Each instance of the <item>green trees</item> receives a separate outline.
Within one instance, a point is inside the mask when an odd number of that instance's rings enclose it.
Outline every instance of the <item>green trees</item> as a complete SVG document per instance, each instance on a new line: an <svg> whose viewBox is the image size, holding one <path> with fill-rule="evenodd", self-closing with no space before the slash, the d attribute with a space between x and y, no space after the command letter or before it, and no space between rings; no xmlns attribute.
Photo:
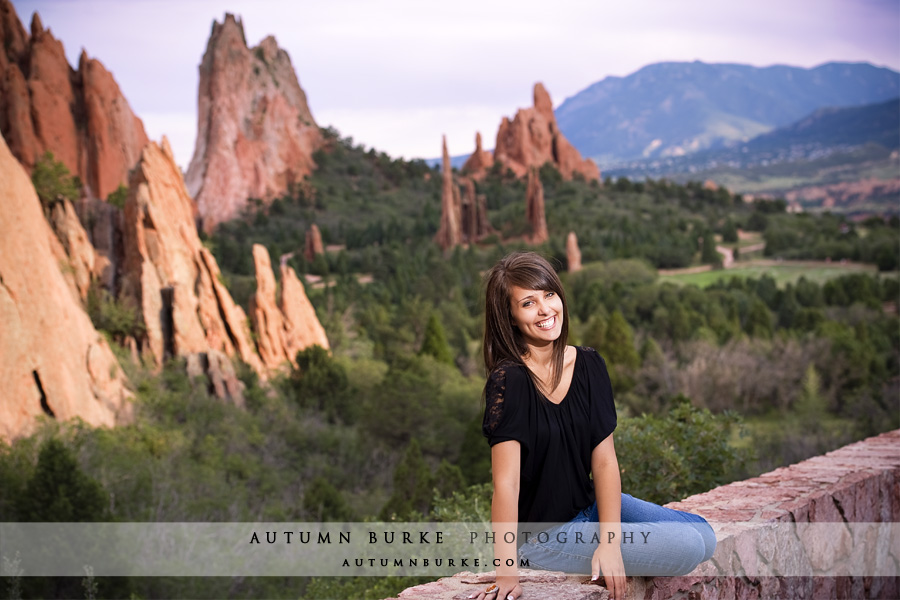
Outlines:
<svg viewBox="0 0 900 600"><path fill-rule="evenodd" d="M358 403L353 400L346 371L322 346L314 345L297 353L296 358L297 368L292 370L289 381L290 388L296 401L301 406L321 411L333 422L340 420L346 423L353 423L358 415Z"/></svg>
<svg viewBox="0 0 900 600"><path fill-rule="evenodd" d="M71 452L58 439L50 438L41 447L34 473L25 486L24 492L18 499L17 514L18 520L29 522L83 522L104 521L108 516L109 500L101 485L82 471Z"/></svg>
<svg viewBox="0 0 900 600"><path fill-rule="evenodd" d="M418 354L426 355L430 355L440 362L447 364L453 365L453 357L443 328L436 314L432 313L429 317L425 330L423 343Z"/></svg>
<svg viewBox="0 0 900 600"><path fill-rule="evenodd" d="M52 152L47 151L36 161L32 174L32 182L45 210L53 204L63 198L73 201L79 198L82 185L78 177L72 176L69 170L62 162L56 161Z"/></svg>

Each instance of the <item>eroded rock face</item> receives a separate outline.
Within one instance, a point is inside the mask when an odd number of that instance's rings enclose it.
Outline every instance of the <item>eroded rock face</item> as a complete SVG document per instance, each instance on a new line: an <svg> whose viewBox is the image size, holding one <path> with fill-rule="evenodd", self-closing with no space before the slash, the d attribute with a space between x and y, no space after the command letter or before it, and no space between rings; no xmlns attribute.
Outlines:
<svg viewBox="0 0 900 600"><path fill-rule="evenodd" d="M461 212L464 242L474 243L495 231L487 218L486 196L482 194L476 194L475 183L472 179L466 177L463 181L464 192L462 196Z"/></svg>
<svg viewBox="0 0 900 600"><path fill-rule="evenodd" d="M120 185L127 182L129 169L137 162L142 148L148 141L142 122L133 113L114 79L101 63L82 52L77 72L67 62L63 46L42 23L36 12L33 17L30 37L23 29L9 0L0 0L0 30L4 51L0 51L0 129L15 157L30 171L44 152L49 151L83 181L89 196L104 199Z"/></svg>
<svg viewBox="0 0 900 600"><path fill-rule="evenodd" d="M463 172L469 174L476 179L481 179L493 165L494 161L493 154L482 149L482 138L480 132L476 132L476 146L475 150L466 161L462 169Z"/></svg>
<svg viewBox="0 0 900 600"><path fill-rule="evenodd" d="M493 159L512 171L519 177L525 176L531 167L539 168L549 162L559 170L564 179L570 179L577 173L588 180L599 180L600 174L596 165L591 159L582 159L581 155L566 139L559 130L553 111L552 102L548 93L541 83L536 83L534 89L534 106L530 108L520 109L512 120L504 116L498 131Z"/></svg>
<svg viewBox="0 0 900 600"><path fill-rule="evenodd" d="M526 188L526 217L531 227L532 232L529 238L530 243L539 244L546 242L549 238L545 215L545 207L543 189L536 167L528 170Z"/></svg>
<svg viewBox="0 0 900 600"><path fill-rule="evenodd" d="M295 358L298 351L317 344L326 349L330 348L324 329L319 321L302 285L293 269L286 265L280 265L281 286L276 298L276 284L268 251L264 246L257 244L253 246L253 253L257 290L250 302L251 319L257 339L257 347L263 363L266 367L273 370L286 367L287 362L296 367Z"/></svg>
<svg viewBox="0 0 900 600"><path fill-rule="evenodd" d="M218 223L238 216L250 197L268 200L285 192L290 184L298 182L315 167L311 154L322 144L322 136L313 118L287 53L278 47L274 37L267 37L255 48L248 48L241 22L228 13L222 23L215 22L201 65L198 104L198 135L194 153L186 177L187 188L196 201L204 230L211 231Z"/></svg>
<svg viewBox="0 0 900 600"><path fill-rule="evenodd" d="M440 226L435 239L442 249L446 250L462 243L461 204L458 188L454 181L446 140L446 136L443 136L442 147L442 210Z"/></svg>
<svg viewBox="0 0 900 600"><path fill-rule="evenodd" d="M286 348L288 356L292 358L301 350L314 345L318 345L325 349L330 349L330 345L323 327L318 319L314 308L305 293L304 287L293 269L283 264L280 268L281 274L281 284L278 303L283 315Z"/></svg>
<svg viewBox="0 0 900 600"><path fill-rule="evenodd" d="M48 414L60 419L79 417L90 424L110 426L130 419L131 407L125 378L104 337L96 331L80 304L67 285L51 245L57 241L42 212L41 206L28 175L2 139L0 139L0 286L0 437L8 439L28 434L37 415Z"/></svg>
<svg viewBox="0 0 900 600"><path fill-rule="evenodd" d="M148 145L132 175L124 211L124 261L120 296L139 307L146 329L145 339L140 340L142 348L159 366L168 357L217 351L231 357L237 356L265 378L265 372L254 350L244 311L235 304L220 279L218 266L209 251L202 246L195 226L193 203L188 195L168 143L164 138L161 146L154 143Z"/></svg>
<svg viewBox="0 0 900 600"><path fill-rule="evenodd" d="M49 219L52 228L64 251L64 257L58 257L67 261L69 266L64 274L70 279L78 295L82 301L86 300L91 281L95 275L95 251L75 212L73 205L67 198L60 202L54 203L50 210Z"/></svg>
<svg viewBox="0 0 900 600"><path fill-rule="evenodd" d="M276 369L289 362L293 365L293 357L287 353L283 315L276 305L276 283L267 249L263 245L253 244L253 257L257 288L255 294L251 297L249 309L252 326L257 335L257 347L264 366L270 369Z"/></svg>
<svg viewBox="0 0 900 600"><path fill-rule="evenodd" d="M566 245L567 261L567 268L569 273L574 273L582 269L581 254L580 248L579 248L577 236L574 231L570 231L567 237Z"/></svg>

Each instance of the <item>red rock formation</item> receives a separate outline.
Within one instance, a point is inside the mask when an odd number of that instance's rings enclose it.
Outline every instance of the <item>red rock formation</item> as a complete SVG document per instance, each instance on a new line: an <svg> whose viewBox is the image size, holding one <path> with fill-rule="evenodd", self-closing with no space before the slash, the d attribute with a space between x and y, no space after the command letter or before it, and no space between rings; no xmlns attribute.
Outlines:
<svg viewBox="0 0 900 600"><path fill-rule="evenodd" d="M454 181L446 140L446 136L443 136L442 151L442 212L440 225L435 240L444 251L462 243L462 226L461 203L458 189Z"/></svg>
<svg viewBox="0 0 900 600"><path fill-rule="evenodd" d="M75 212L74 207L67 198L62 201L55 203L50 210L49 221L53 230L62 246L64 253L56 258L69 263L64 276L70 280L78 296L82 301L86 300L88 291L92 280L95 276L95 251Z"/></svg>
<svg viewBox="0 0 900 600"><path fill-rule="evenodd" d="M223 24L215 22L200 68L198 108L198 134L194 153L186 177L187 187L196 201L204 229L210 232L218 223L238 216L250 197L268 200L287 191L289 185L298 182L315 167L311 154L322 144L322 136L313 118L287 53L279 48L273 37L268 37L252 49L247 47L242 24L232 14L226 14Z"/></svg>
<svg viewBox="0 0 900 600"><path fill-rule="evenodd" d="M528 170L527 176L526 193L526 217L531 227L532 232L529 238L530 243L535 244L540 244L546 242L549 238L545 215L545 208L543 190L542 184L536 168L533 167Z"/></svg>
<svg viewBox="0 0 900 600"><path fill-rule="evenodd" d="M4 140L0 139L0 295L0 437L8 439L28 434L37 415L48 414L60 419L79 417L93 425L112 425L130 418L130 395L125 386L126 380L104 337L96 331L80 304L67 285L50 245L58 243L42 212L41 206L28 175L13 155Z"/></svg>
<svg viewBox="0 0 900 600"><path fill-rule="evenodd" d="M281 284L278 302L280 310L282 311L285 330L285 341L287 355L292 358L296 356L297 352L313 345L318 345L326 349L330 349L330 345L323 327L318 319L314 308L305 293L304 287L293 269L283 264L280 268L281 274Z"/></svg>
<svg viewBox="0 0 900 600"><path fill-rule="evenodd" d="M315 256L324 253L324 248L321 234L316 224L312 224L306 234L305 239L304 257L310 262L314 262Z"/></svg>
<svg viewBox="0 0 900 600"><path fill-rule="evenodd" d="M479 179L483 178L487 171L493 166L494 160L492 153L482 150L482 140L480 132L476 132L476 148L472 155L469 156L462 169L463 172L469 174L475 179Z"/></svg>
<svg viewBox="0 0 900 600"><path fill-rule="evenodd" d="M581 254L577 237L574 231L570 231L567 237L566 247L567 257L567 268L569 273L574 273L582 269Z"/></svg>
<svg viewBox="0 0 900 600"><path fill-rule="evenodd" d="M228 356L238 356L264 377L265 373L252 344L245 313L233 300L220 280L220 273L214 258L201 243L195 227L193 203L188 195L168 142L164 139L161 147L153 143L144 148L140 162L133 172L124 211L124 261L120 296L133 302L140 310L146 329L146 338L141 340L143 348L159 366L167 357L218 351Z"/></svg>
<svg viewBox="0 0 900 600"><path fill-rule="evenodd" d="M78 72L69 67L61 42L55 39L49 29L45 30L37 13L33 15L30 37L26 34L8 0L0 0L0 29L4 50L0 55L0 129L14 155L30 170L45 151L49 151L82 179L90 196L104 199L120 185L127 182L128 173L140 156L140 151L148 141L142 122L134 115L111 74L97 60L91 59L82 51Z"/></svg>
<svg viewBox="0 0 900 600"><path fill-rule="evenodd" d="M519 110L512 121L504 117L498 130L493 159L511 170L519 177L525 176L530 167L540 167L549 162L557 167L564 179L571 179L576 172L588 180L599 180L600 174L596 165L591 159L583 159L578 152L565 138L559 130L553 111L551 98L541 83L536 83L534 89L534 107Z"/></svg>
<svg viewBox="0 0 900 600"><path fill-rule="evenodd" d="M264 246L257 244L252 246L257 286L257 290L250 302L250 315L256 336L259 353L264 365L271 370L282 368L288 362L295 366L295 357L298 351L316 344L329 349L328 340L302 285L293 269L285 265L281 266L281 287L276 306L276 284L268 252Z"/></svg>
<svg viewBox="0 0 900 600"><path fill-rule="evenodd" d="M270 369L276 369L288 362L294 365L293 356L287 354L283 313L278 308L276 302L276 283L267 249L263 245L253 244L253 256L257 290L250 300L249 312L253 329L256 333L258 351L264 366Z"/></svg>
<svg viewBox="0 0 900 600"><path fill-rule="evenodd" d="M461 212L464 242L472 243L477 242L494 231L487 217L486 206L486 197L482 195L476 195L475 184L472 179L466 178L463 182L465 192L462 197Z"/></svg>

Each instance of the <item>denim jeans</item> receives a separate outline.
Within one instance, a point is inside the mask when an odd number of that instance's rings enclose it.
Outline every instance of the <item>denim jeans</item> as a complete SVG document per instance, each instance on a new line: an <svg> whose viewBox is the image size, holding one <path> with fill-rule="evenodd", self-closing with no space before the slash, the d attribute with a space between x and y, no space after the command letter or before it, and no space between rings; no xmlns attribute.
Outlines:
<svg viewBox="0 0 900 600"><path fill-rule="evenodd" d="M622 493L621 526L622 534L621 549L626 574L636 576L671 576L687 574L698 565L712 556L716 546L716 536L706 520L698 515L663 507ZM553 527L538 535L532 533L519 549L519 559L527 559L529 568L587 574L591 574L591 558L598 545L598 511L596 502L576 515L570 522Z"/></svg>

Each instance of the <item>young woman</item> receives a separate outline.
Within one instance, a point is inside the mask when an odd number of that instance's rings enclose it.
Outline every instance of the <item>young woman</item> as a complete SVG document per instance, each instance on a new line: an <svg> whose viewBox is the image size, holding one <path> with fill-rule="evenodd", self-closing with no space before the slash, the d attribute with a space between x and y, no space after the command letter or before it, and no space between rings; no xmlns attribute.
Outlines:
<svg viewBox="0 0 900 600"><path fill-rule="evenodd" d="M548 262L537 254L520 251L503 258L487 275L484 357L489 376L485 388L484 433L491 447L493 482L492 518L495 534L496 583L470 596L479 600L518 599L524 592L519 584L516 564L526 559L530 568L590 573L594 580L602 574L613 598L624 599L626 575L677 575L687 573L712 556L716 541L714 532L702 517L652 504L623 494L612 433L617 424L611 385L604 361L594 349L567 346L569 320L562 283ZM524 524L558 524L537 529Z"/></svg>

